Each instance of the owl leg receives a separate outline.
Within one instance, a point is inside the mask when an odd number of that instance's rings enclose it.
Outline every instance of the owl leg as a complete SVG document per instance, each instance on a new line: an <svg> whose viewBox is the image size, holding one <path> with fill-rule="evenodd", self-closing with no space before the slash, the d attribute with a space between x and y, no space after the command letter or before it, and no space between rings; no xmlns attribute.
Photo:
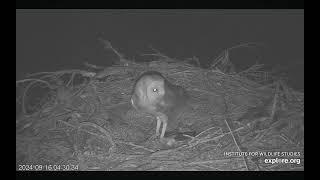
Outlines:
<svg viewBox="0 0 320 180"><path fill-rule="evenodd" d="M133 98L131 98L131 103L134 108L136 108L134 104Z"/></svg>
<svg viewBox="0 0 320 180"><path fill-rule="evenodd" d="M159 136L160 134L160 129L161 121L160 117L157 117L157 121L156 130L156 136Z"/></svg>
<svg viewBox="0 0 320 180"><path fill-rule="evenodd" d="M163 139L167 126L167 121L165 121L167 120L163 121L163 125L162 130L160 137L160 139Z"/></svg>

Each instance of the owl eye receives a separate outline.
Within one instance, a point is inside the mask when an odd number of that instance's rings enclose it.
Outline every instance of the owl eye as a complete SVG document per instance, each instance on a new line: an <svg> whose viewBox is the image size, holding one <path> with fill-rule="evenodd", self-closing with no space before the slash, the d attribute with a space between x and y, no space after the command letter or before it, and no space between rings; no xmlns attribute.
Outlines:
<svg viewBox="0 0 320 180"><path fill-rule="evenodd" d="M153 92L157 92L158 90L159 89L155 88L154 87Z"/></svg>

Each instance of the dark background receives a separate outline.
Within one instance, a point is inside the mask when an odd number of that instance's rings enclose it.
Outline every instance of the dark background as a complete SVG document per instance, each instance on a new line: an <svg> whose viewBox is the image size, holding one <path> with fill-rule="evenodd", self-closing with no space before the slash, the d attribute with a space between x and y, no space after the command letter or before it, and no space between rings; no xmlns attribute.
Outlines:
<svg viewBox="0 0 320 180"><path fill-rule="evenodd" d="M139 60L144 58L138 55L145 53L150 53L150 45L168 56L179 59L183 59L194 56L200 58L201 64L205 67L225 49L244 43L252 42L265 44L254 48L242 48L231 51L230 59L240 71L257 62L273 67L277 66L287 73L290 79L289 83L293 87L302 91L304 87L304 10L16 10L16 79L22 79L27 73L84 68L83 63L88 62L92 64L105 66L110 65L112 58L116 58L112 52L107 52L97 38L101 37L110 41L114 47L129 58Z"/></svg>

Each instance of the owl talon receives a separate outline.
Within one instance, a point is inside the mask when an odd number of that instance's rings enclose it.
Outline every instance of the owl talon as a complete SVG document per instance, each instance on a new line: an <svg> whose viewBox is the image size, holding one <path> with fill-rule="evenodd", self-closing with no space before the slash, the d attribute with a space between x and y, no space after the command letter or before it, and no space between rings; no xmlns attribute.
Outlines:
<svg viewBox="0 0 320 180"><path fill-rule="evenodd" d="M160 138L160 142L162 143L166 143L166 138Z"/></svg>

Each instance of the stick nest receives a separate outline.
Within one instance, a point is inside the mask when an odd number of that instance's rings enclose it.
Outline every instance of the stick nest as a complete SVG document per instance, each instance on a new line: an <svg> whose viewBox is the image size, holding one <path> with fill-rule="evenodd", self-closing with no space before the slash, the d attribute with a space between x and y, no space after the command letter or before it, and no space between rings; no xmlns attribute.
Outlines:
<svg viewBox="0 0 320 180"><path fill-rule="evenodd" d="M17 81L17 95L16 99L17 107L22 113L16 117L16 164L36 164L49 165L46 170L66 170L59 166L53 166L59 164L71 170L205 170L304 170L304 94L296 91L287 86L283 78L276 77L267 72L261 70L262 65L255 65L243 72L236 72L228 57L229 50L224 51L212 64L210 68L201 68L199 61L196 57L184 60L173 59L153 49L154 53L144 55L150 57L151 61L138 63L125 58L117 51L111 45L108 41L101 40L107 49L113 50L119 56L119 63L110 67L100 67L86 63L90 70L66 70L54 72L44 72L32 74L26 79ZM151 116L137 112L131 107L129 102L133 83L136 77L148 70L160 71L172 83L183 86L193 98L192 110L184 113L181 118L185 125L185 129L191 126L196 133L192 135L183 134L183 140L175 140L170 144L164 144L154 137L155 131L155 122ZM299 163L264 163L267 158L299 159Z"/></svg>

